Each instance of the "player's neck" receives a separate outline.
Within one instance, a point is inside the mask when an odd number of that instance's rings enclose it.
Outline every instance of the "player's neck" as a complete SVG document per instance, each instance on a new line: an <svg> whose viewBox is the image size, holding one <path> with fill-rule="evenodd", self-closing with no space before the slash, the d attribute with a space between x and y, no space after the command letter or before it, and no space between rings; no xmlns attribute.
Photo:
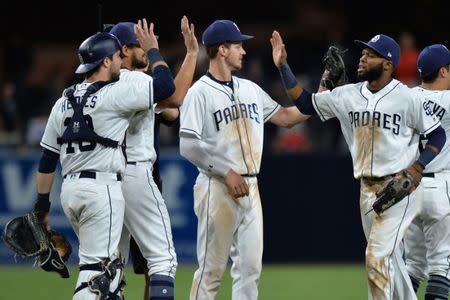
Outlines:
<svg viewBox="0 0 450 300"><path fill-rule="evenodd" d="M84 82L89 83L93 83L99 81L107 81L111 80L111 76L107 73L101 72L97 72L86 78L85 78Z"/></svg>
<svg viewBox="0 0 450 300"><path fill-rule="evenodd" d="M208 71L216 80L223 81L230 81L232 80L232 76L231 72L225 65L218 63L210 62Z"/></svg>
<svg viewBox="0 0 450 300"><path fill-rule="evenodd" d="M447 85L443 82L438 80L434 80L436 81L430 83L426 83L422 82L421 87L428 90L446 90L448 89Z"/></svg>
<svg viewBox="0 0 450 300"><path fill-rule="evenodd" d="M369 81L368 84L368 89L372 91L378 91L380 90L390 83L393 79L393 78L389 76L387 78L383 76L379 78L380 79Z"/></svg>

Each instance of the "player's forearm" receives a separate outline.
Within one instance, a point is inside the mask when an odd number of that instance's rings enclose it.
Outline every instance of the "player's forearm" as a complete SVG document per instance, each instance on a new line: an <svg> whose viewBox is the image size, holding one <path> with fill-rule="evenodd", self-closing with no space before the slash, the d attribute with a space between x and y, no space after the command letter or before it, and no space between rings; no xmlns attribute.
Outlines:
<svg viewBox="0 0 450 300"><path fill-rule="evenodd" d="M302 93L303 92L303 88L298 82L295 76L287 63L286 63L279 68L281 78L288 96L291 101L295 101Z"/></svg>
<svg viewBox="0 0 450 300"><path fill-rule="evenodd" d="M36 179L36 189L38 194L46 194L50 193L52 186L54 178L55 172L49 173L45 173L37 172Z"/></svg>
<svg viewBox="0 0 450 300"><path fill-rule="evenodd" d="M177 108L166 108L168 109L164 109L161 113L162 117L168 124L162 122L167 125L176 120L179 116L179 109Z"/></svg>
<svg viewBox="0 0 450 300"><path fill-rule="evenodd" d="M201 169L202 169L213 175L224 177L228 172L231 168L225 164L209 154L202 144L202 141L196 138L192 137L180 136L180 154Z"/></svg>
<svg viewBox="0 0 450 300"><path fill-rule="evenodd" d="M192 84L193 79L195 71L197 60L197 53L187 53L180 69L174 80L176 88L175 93L171 96L174 98L176 107L181 106L186 95L188 90Z"/></svg>

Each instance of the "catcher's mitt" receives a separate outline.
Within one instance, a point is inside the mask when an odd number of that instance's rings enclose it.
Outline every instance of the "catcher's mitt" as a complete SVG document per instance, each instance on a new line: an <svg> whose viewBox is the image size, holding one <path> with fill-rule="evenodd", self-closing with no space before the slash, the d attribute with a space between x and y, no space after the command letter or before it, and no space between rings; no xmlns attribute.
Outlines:
<svg viewBox="0 0 450 300"><path fill-rule="evenodd" d="M62 234L55 231L47 231L45 225L42 221L42 217L36 211L20 217L14 218L6 224L3 234L3 239L8 247L12 249L17 256L24 257L37 257L37 261L42 269L51 272L56 272L64 278L68 278L69 274L68 270L64 263L69 257L72 251L71 245Z"/></svg>
<svg viewBox="0 0 450 300"><path fill-rule="evenodd" d="M379 215L383 213L386 210L400 201L416 189L420 182L422 176L421 174L421 170L418 170L415 166L411 166L397 174L389 181L385 188L378 192L376 201L372 205L373 210Z"/></svg>
<svg viewBox="0 0 450 300"><path fill-rule="evenodd" d="M14 218L6 224L3 234L3 238L7 246L13 250L18 256L25 257L32 257L37 256L47 251L49 247L49 243L48 234L44 224L40 219L37 213L30 213L24 216Z"/></svg>
<svg viewBox="0 0 450 300"><path fill-rule="evenodd" d="M344 59L343 61L343 56L347 50L341 50L335 46L330 46L325 55L323 62L325 70L324 74L321 81L321 85L331 90L338 86L345 84L348 80L346 73Z"/></svg>

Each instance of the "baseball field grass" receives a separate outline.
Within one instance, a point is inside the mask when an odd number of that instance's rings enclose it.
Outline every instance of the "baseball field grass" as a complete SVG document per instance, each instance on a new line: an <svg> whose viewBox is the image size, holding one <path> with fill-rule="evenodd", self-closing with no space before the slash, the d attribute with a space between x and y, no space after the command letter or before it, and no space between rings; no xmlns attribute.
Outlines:
<svg viewBox="0 0 450 300"><path fill-rule="evenodd" d="M367 287L363 265L351 265L299 265L264 265L259 287L259 300L272 299L298 299L319 300L323 299L344 300L358 300L367 299ZM55 300L71 299L77 276L77 270L74 266L70 270L72 276L68 279L61 279L54 273L47 273L38 268L34 268L30 266L9 266L0 266L0 280L2 288L0 295L0 300L20 300L25 299L42 300L57 299ZM175 283L175 299L188 299L192 276L196 267L188 265L183 265L178 268ZM135 275L130 268L126 268L127 277L126 300L142 300L143 276ZM216 300L231 300L231 279L228 271L224 276L224 280ZM422 290L418 299L423 299Z"/></svg>

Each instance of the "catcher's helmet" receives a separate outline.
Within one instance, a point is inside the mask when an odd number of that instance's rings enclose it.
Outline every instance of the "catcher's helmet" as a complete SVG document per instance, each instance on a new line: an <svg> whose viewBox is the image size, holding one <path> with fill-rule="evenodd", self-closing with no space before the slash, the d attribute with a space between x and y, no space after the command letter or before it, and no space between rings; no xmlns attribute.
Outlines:
<svg viewBox="0 0 450 300"><path fill-rule="evenodd" d="M121 45L118 39L113 35L109 33L103 32L91 36L84 41L80 46L78 51L78 55L80 60L80 64L74 73L78 74L82 74L88 72L93 69L101 63L103 59L113 54L121 49Z"/></svg>

